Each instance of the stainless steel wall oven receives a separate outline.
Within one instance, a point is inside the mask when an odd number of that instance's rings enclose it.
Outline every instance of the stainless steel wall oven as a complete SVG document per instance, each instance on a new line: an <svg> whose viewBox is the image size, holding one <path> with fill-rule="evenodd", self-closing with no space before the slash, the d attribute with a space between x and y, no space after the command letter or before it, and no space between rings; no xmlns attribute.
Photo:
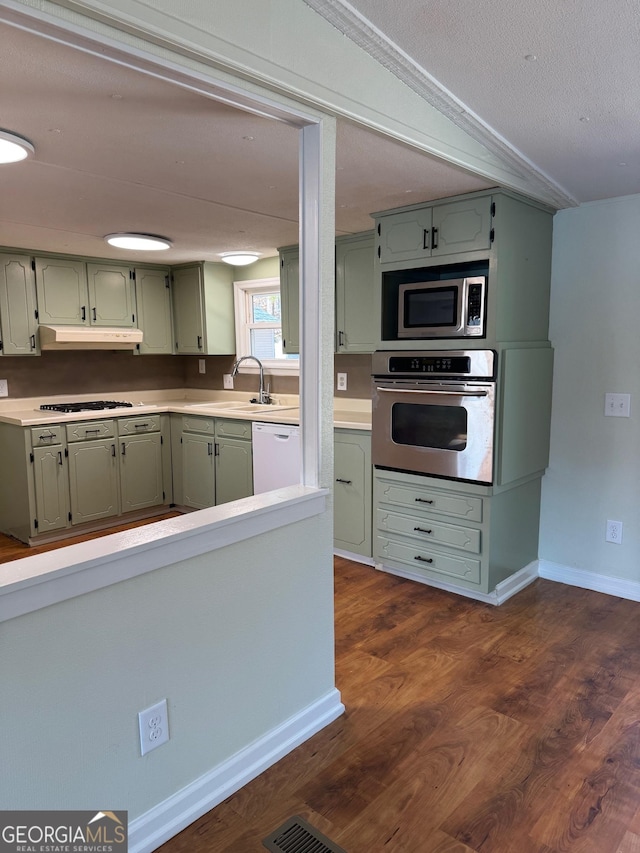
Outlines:
<svg viewBox="0 0 640 853"><path fill-rule="evenodd" d="M373 357L372 461L375 466L395 470L487 484L491 484L493 477L494 433L496 394L496 355L492 350L376 352Z"/></svg>

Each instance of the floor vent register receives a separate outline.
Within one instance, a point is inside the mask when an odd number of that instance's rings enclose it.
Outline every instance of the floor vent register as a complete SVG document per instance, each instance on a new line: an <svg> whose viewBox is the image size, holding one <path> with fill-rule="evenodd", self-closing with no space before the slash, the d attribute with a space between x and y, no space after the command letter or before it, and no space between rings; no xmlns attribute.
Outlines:
<svg viewBox="0 0 640 853"><path fill-rule="evenodd" d="M343 849L331 841L309 823L299 816L293 816L263 840L263 846L273 853L346 853Z"/></svg>

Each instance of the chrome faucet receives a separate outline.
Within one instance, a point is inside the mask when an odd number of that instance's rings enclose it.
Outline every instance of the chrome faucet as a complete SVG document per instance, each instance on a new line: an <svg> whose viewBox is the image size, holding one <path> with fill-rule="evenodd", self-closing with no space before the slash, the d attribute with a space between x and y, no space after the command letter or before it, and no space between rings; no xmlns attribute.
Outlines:
<svg viewBox="0 0 640 853"><path fill-rule="evenodd" d="M254 401L263 404L271 404L271 398L268 387L265 392L264 385L264 373L263 366L260 360L252 355L248 355L240 358L235 361L232 371L232 377L235 377L238 373L240 364L247 360L252 360L256 362L259 368L259 375L260 379L259 394L258 400Z"/></svg>

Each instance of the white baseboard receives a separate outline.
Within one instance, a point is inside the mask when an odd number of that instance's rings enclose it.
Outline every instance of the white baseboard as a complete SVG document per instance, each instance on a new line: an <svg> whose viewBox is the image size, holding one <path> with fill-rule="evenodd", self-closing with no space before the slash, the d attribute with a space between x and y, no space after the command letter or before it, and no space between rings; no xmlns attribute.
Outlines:
<svg viewBox="0 0 640 853"><path fill-rule="evenodd" d="M640 582L622 579L570 567L544 560L538 560L538 573L539 577L635 601L640 601Z"/></svg>
<svg viewBox="0 0 640 853"><path fill-rule="evenodd" d="M446 591L461 595L487 604L498 605L502 604L522 589L534 581L538 576L536 561L532 562L497 585L494 591L486 593L461 587L456 585L438 581L407 569L400 569L382 564L375 564L376 569Z"/></svg>
<svg viewBox="0 0 640 853"><path fill-rule="evenodd" d="M150 853L187 826L235 792L341 715L345 710L338 690L334 689L320 699L210 771L131 822L129 828L129 853Z"/></svg>
<svg viewBox="0 0 640 853"><path fill-rule="evenodd" d="M334 548L333 552L335 556L341 557L356 562L371 566L375 565L374 558L365 556L345 550Z"/></svg>

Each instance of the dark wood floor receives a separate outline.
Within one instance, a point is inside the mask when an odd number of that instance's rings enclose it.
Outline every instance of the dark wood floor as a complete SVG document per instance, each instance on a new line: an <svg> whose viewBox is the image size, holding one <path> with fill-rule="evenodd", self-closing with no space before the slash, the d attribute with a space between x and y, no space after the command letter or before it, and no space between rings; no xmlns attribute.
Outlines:
<svg viewBox="0 0 640 853"><path fill-rule="evenodd" d="M336 627L337 681L347 713L159 849L165 853L260 853L263 838L293 814L302 816L349 853L551 853L556 850L589 853L640 853L640 604L540 580L499 608L489 607L336 558Z"/></svg>

